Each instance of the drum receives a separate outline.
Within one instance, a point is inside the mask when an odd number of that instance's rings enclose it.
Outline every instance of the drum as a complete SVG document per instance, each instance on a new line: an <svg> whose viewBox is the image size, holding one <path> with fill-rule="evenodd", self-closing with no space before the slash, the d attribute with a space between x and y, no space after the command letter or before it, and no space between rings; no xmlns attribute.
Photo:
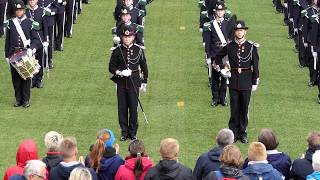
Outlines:
<svg viewBox="0 0 320 180"><path fill-rule="evenodd" d="M38 62L39 61L35 59L35 56L31 56L31 57L28 55L26 50L22 50L15 53L10 59L10 64L14 67L21 77L25 80L28 78L32 78L34 75L38 73L41 67L40 66Z"/></svg>

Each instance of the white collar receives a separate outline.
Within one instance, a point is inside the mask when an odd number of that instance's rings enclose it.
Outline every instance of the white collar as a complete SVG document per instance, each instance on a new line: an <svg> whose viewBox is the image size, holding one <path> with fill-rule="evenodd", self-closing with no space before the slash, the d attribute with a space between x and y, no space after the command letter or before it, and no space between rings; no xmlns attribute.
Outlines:
<svg viewBox="0 0 320 180"><path fill-rule="evenodd" d="M26 15L22 15L24 16L21 18L16 17L18 21L22 22L23 20L27 19Z"/></svg>
<svg viewBox="0 0 320 180"><path fill-rule="evenodd" d="M60 162L61 165L65 167L70 167L76 165L81 163L77 161L67 162L69 163L65 162L61 161L63 162Z"/></svg>
<svg viewBox="0 0 320 180"><path fill-rule="evenodd" d="M36 6L33 8L29 5L29 9L34 11L38 9L38 5L34 5Z"/></svg>
<svg viewBox="0 0 320 180"><path fill-rule="evenodd" d="M277 150L267 150L267 154L279 154L282 153Z"/></svg>
<svg viewBox="0 0 320 180"><path fill-rule="evenodd" d="M122 45L126 48L130 48L134 45L133 44L132 42L129 46L127 46L124 44Z"/></svg>
<svg viewBox="0 0 320 180"><path fill-rule="evenodd" d="M241 45L246 41L245 37L241 42L239 41L235 38L235 42L239 45Z"/></svg>
<svg viewBox="0 0 320 180"><path fill-rule="evenodd" d="M257 164L261 163L268 164L268 161L266 160L262 160L264 161L249 161L248 165L253 164Z"/></svg>

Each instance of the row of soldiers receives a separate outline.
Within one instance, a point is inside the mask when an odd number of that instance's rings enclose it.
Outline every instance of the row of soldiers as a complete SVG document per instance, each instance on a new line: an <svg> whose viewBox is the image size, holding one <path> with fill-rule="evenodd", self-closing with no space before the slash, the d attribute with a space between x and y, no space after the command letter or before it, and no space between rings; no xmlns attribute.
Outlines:
<svg viewBox="0 0 320 180"><path fill-rule="evenodd" d="M288 26L288 38L293 39L295 44L294 52L298 53L299 67L302 68L307 67L309 70L309 79L308 86L311 87L317 85L319 90L318 101L320 105L320 67L318 58L320 51L320 25L319 21L320 5L320 0L286 0L282 2L279 0L275 1L275 5L277 12L283 12L284 16L284 24Z"/></svg>
<svg viewBox="0 0 320 180"><path fill-rule="evenodd" d="M229 88L231 116L229 120L229 127L233 132L235 136L235 141L239 140L243 143L248 143L246 128L248 124L248 107L252 91L256 91L259 83L259 58L257 48L260 46L254 42L246 40L246 35L248 28L245 24L245 22L237 19L235 15L231 16L230 11L226 10L225 2L222 0L205 0L199 2L200 10L200 14L199 27L202 34L203 45L205 49L205 58L208 69L209 86L211 86L212 98L211 106L216 107L220 104L223 106L227 106L226 94L227 88Z"/></svg>
<svg viewBox="0 0 320 180"><path fill-rule="evenodd" d="M146 15L146 5L151 3L153 0L117 0L114 15L115 23L116 27L112 28L113 41L112 54L110 58L108 70L112 75L111 80L116 84L118 107L118 117L121 133L120 141L125 141L129 139L133 140L137 139L138 121L138 107L139 103L143 113L143 109L139 99L140 90L141 91L145 92L146 90L148 79L148 71L147 62L144 50L145 49L144 36L143 29L144 31L144 23Z"/></svg>
<svg viewBox="0 0 320 180"><path fill-rule="evenodd" d="M82 2L79 0L29 0L25 1L19 0L1 0L0 14L3 19L6 19L0 28L1 37L5 34L6 38L5 43L5 57L7 62L10 66L13 86L15 91L15 95L16 101L13 107L18 107L22 106L26 108L30 107L30 88L43 88L43 78L44 70L53 68L53 50L63 51L64 37L71 38L73 33L73 24L75 24L77 19L77 14L80 14L82 9ZM32 78L24 79L10 63L10 58L19 53L20 52L26 52L30 57L35 56L41 67L40 71ZM84 3L88 3L88 1L84 1Z"/></svg>

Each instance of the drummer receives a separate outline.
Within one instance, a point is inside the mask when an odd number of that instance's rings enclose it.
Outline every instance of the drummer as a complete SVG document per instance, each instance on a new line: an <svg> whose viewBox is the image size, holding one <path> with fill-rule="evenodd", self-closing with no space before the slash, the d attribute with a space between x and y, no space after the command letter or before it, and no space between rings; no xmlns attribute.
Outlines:
<svg viewBox="0 0 320 180"><path fill-rule="evenodd" d="M23 51L27 52L28 56L33 56L36 51L41 45L36 33L36 32L31 28L35 26L31 20L26 17L25 12L25 6L22 0L16 0L15 7L15 17L9 20L7 24L6 36L5 49L5 56L8 63L9 63L11 57L13 57L15 53ZM14 107L18 107L22 106L27 109L30 105L29 98L30 100L30 91L31 79L24 80L14 68L10 63L11 73L12 77L12 81L15 92L15 96L16 100Z"/></svg>

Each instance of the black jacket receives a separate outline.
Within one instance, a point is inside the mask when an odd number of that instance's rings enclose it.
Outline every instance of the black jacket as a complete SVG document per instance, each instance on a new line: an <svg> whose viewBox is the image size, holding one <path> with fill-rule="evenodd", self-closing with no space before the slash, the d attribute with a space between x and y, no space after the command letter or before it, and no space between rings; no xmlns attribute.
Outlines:
<svg viewBox="0 0 320 180"><path fill-rule="evenodd" d="M63 157L60 153L56 152L48 152L46 157L45 157L41 160L46 164L48 172L49 170L49 173L51 169L56 166L62 161L63 161Z"/></svg>
<svg viewBox="0 0 320 180"><path fill-rule="evenodd" d="M30 9L32 8L27 8L26 11L26 16L32 20L37 22L38 24L39 22L39 29L36 31L41 38L41 40L42 42L49 41L48 36L48 27L47 20L44 16L44 9L38 6L35 10Z"/></svg>
<svg viewBox="0 0 320 180"><path fill-rule="evenodd" d="M57 13L57 6L56 8L57 4L59 7L59 4L53 0L39 0L38 3L38 5L42 8L48 8L52 11L51 12ZM48 26L50 27L55 25L55 16L53 15L46 15L45 17L47 21Z"/></svg>
<svg viewBox="0 0 320 180"><path fill-rule="evenodd" d="M145 180L174 180L194 180L191 169L188 168L174 160L161 160L157 165L149 170L145 177Z"/></svg>
<svg viewBox="0 0 320 180"><path fill-rule="evenodd" d="M244 180L248 180L250 179L246 176L244 176L241 170L237 168L229 166L222 166L219 171L220 172L222 177L229 178L239 179ZM219 180L219 178L216 173L217 171L212 171L206 176L205 180Z"/></svg>
<svg viewBox="0 0 320 180"><path fill-rule="evenodd" d="M51 170L50 169L49 180L68 180L71 172L74 169L78 167L83 167L85 166L80 163L72 166L66 167L60 163L55 167L54 166ZM92 176L92 180L97 180L97 176L93 169L92 170L91 168L87 170L89 170Z"/></svg>

